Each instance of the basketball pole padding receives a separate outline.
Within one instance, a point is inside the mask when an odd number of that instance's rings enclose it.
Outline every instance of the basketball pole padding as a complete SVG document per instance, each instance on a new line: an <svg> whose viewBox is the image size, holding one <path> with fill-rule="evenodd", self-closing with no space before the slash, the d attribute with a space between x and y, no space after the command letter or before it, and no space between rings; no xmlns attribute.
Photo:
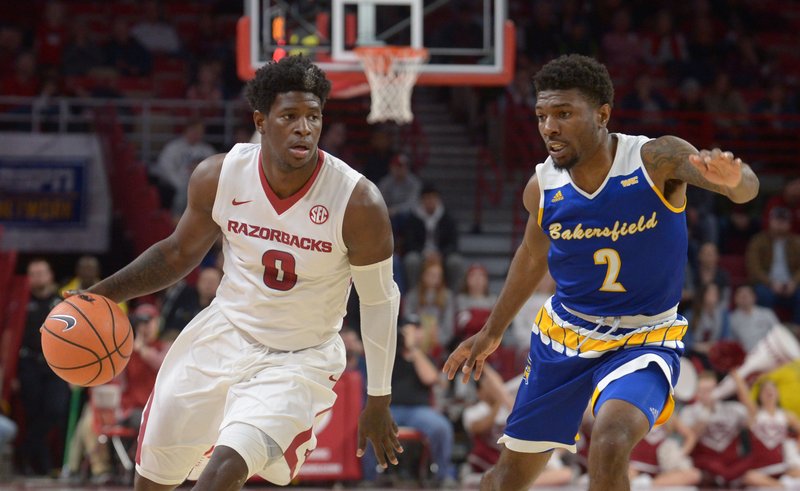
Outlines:
<svg viewBox="0 0 800 491"><path fill-rule="evenodd" d="M62 465L62 476L67 476L69 472L68 464L70 455L71 443L77 424L80 411L80 404L83 388L79 386L71 386L70 408L68 418L65 441L64 453Z"/></svg>

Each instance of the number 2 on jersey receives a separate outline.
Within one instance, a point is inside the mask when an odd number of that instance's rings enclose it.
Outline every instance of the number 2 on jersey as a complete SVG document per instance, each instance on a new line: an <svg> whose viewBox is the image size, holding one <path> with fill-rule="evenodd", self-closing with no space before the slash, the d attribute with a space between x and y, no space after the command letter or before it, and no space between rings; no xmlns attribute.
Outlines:
<svg viewBox="0 0 800 491"><path fill-rule="evenodd" d="M606 292L627 292L622 284L617 281L621 266L621 260L619 254L615 249L607 248L598 249L594 254L594 264L599 265L605 264L607 267L605 278L602 285L598 290Z"/></svg>
<svg viewBox="0 0 800 491"><path fill-rule="evenodd" d="M267 250L262 256L262 264L264 268L263 280L265 285L272 289L282 291L287 291L294 287L297 281L296 268L296 262L294 256L286 252L277 250Z"/></svg>

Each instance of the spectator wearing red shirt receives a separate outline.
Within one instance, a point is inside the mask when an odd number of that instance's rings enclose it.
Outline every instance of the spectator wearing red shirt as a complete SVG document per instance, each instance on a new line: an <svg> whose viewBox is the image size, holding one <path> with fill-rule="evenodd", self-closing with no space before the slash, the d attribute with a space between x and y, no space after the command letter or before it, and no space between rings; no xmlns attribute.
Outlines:
<svg viewBox="0 0 800 491"><path fill-rule="evenodd" d="M462 289L456 298L455 339L459 342L477 333L484 325L496 301L496 296L490 293L488 272L482 264L474 263L468 268Z"/></svg>
<svg viewBox="0 0 800 491"><path fill-rule="evenodd" d="M10 96L34 97L39 94L41 82L37 72L36 59L32 53L28 52L24 52L17 57L15 65L14 72L4 77L1 85L3 95Z"/></svg>
<svg viewBox="0 0 800 491"><path fill-rule="evenodd" d="M62 62L62 54L68 38L68 31L64 24L65 18L65 8L63 4L57 1L50 1L45 6L42 20L39 24L36 30L35 43L37 56L41 65L56 67L60 67Z"/></svg>
<svg viewBox="0 0 800 491"><path fill-rule="evenodd" d="M643 56L646 62L655 68L663 70L667 73L679 73L684 64L688 61L689 55L684 35L675 29L672 15L669 10L663 9L656 13L654 31L644 39L644 49Z"/></svg>
<svg viewBox="0 0 800 491"><path fill-rule="evenodd" d="M141 417L141 412L145 406L154 386L157 374L170 345L159 339L159 333L160 317L158 309L152 304L142 304L135 309L131 319L135 334L133 352L126 369L121 376L123 387L121 404L124 411L130 415L128 419L132 425L138 427Z"/></svg>
<svg viewBox="0 0 800 491"><path fill-rule="evenodd" d="M0 73L10 73L13 69L17 58L23 49L23 32L19 27L10 25L0 25Z"/></svg>

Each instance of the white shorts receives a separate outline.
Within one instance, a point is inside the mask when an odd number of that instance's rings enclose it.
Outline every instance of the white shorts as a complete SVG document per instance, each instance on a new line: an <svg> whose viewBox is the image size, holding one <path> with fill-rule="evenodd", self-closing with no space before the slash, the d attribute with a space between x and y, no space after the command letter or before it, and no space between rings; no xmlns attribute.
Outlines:
<svg viewBox="0 0 800 491"><path fill-rule="evenodd" d="M264 469L250 469L251 474L258 474L274 484L287 485L296 475L306 456L317 444L312 430L316 421L333 406L337 396L332 389L345 367L345 348L340 335L318 346L294 352L275 351L257 342L230 324L213 302L188 324L171 347L159 372L154 389L143 415L136 461L136 470L142 476L156 483L174 486L183 482L196 462L216 443L221 430L232 423L244 423L261 431L274 440L283 451L283 458L269 463Z"/></svg>

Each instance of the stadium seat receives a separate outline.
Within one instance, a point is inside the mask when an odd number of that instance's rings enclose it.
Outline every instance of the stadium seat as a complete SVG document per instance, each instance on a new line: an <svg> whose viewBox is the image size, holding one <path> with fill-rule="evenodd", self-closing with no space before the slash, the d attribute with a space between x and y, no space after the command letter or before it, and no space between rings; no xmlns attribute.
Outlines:
<svg viewBox="0 0 800 491"><path fill-rule="evenodd" d="M417 467L417 478L420 483L424 483L427 478L431 463L430 450L427 438L422 432L414 428L405 426L398 427L398 438L401 443L412 443L420 446L419 461Z"/></svg>
<svg viewBox="0 0 800 491"><path fill-rule="evenodd" d="M130 415L121 409L121 386L111 383L91 388L90 407L92 411L93 428L101 444L110 441L119 462L127 473L132 473L134 465L130 455L131 449L126 447L122 440L135 441L138 435L138 430L120 423Z"/></svg>

